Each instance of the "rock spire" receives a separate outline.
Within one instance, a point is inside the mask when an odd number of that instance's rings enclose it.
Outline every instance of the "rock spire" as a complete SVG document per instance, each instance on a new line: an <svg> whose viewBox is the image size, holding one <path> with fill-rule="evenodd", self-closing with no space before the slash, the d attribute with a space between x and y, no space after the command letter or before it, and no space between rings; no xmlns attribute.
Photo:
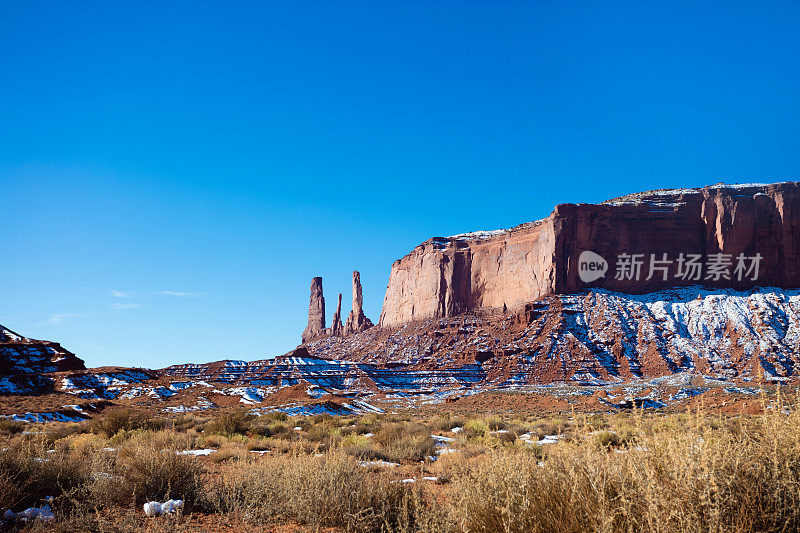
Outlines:
<svg viewBox="0 0 800 533"><path fill-rule="evenodd" d="M314 277L310 287L310 295L308 319L308 324L301 337L304 344L315 337L322 335L325 331L325 302L323 294L322 277Z"/></svg>
<svg viewBox="0 0 800 533"><path fill-rule="evenodd" d="M360 273L354 270L352 279L353 293L352 310L348 317L344 327L344 336L363 331L373 326L372 322L366 317L363 311L363 305L362 288L360 280Z"/></svg>
<svg viewBox="0 0 800 533"><path fill-rule="evenodd" d="M341 311L342 295L343 294L339 293L338 298L337 310L333 316L333 320L331 328L331 335L341 337L343 334L343 328L341 318Z"/></svg>

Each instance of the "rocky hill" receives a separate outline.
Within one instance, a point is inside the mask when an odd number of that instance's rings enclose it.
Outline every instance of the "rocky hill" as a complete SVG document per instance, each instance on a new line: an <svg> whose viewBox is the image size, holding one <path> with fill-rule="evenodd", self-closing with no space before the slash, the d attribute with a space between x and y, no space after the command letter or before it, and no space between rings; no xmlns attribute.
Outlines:
<svg viewBox="0 0 800 533"><path fill-rule="evenodd" d="M32 339L20 335L0 325L0 394L25 394L53 390L53 379L48 379L47 374L62 371L85 369L84 362L72 353L62 347L59 343Z"/></svg>
<svg viewBox="0 0 800 533"><path fill-rule="evenodd" d="M617 292L640 294L676 287L702 285L707 287L740 290L761 286L800 288L800 185L796 181L763 185L715 185L697 189L658 190L630 195L598 204L559 204L548 218L506 230L469 233L450 237L429 239L392 265L379 324L392 329L415 320L457 316L467 311L516 310L546 295L574 293L589 288L602 288ZM579 275L585 252L605 263L605 275L587 282Z"/></svg>
<svg viewBox="0 0 800 533"><path fill-rule="evenodd" d="M321 357L351 360L418 370L451 369L478 363L484 381L499 386L560 382L606 384L643 378L668 376L680 372L695 372L715 379L750 381L756 379L783 380L795 375L800 358L800 291L769 288L744 291L707 289L695 286L635 295L592 289L570 295L552 295L527 304L517 312L506 316L466 314L458 317L417 321L398 329L374 328L354 337L343 339L321 339L308 345L311 354Z"/></svg>

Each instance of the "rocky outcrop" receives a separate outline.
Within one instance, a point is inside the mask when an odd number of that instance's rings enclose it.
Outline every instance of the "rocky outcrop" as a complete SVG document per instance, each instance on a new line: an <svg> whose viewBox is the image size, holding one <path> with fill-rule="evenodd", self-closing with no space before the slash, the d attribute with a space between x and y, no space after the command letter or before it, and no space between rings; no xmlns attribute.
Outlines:
<svg viewBox="0 0 800 533"><path fill-rule="evenodd" d="M363 307L362 286L360 280L360 273L354 270L352 283L353 285L353 294L352 309L346 321L344 328L344 335L346 336L363 331L373 326L373 324L365 315L363 311Z"/></svg>
<svg viewBox="0 0 800 533"><path fill-rule="evenodd" d="M342 295L343 294L339 293L338 298L337 308L335 314L334 312L333 320L330 331L331 335L341 337L343 334L343 327L341 319L341 311Z"/></svg>
<svg viewBox="0 0 800 533"><path fill-rule="evenodd" d="M398 330L375 328L339 341L321 338L307 346L312 356L431 371L480 364L488 381L510 386L561 381L576 383L607 383L693 372L723 380L783 380L797 377L800 370L800 289L757 288L744 291L710 289L694 286L639 295L591 289L572 294L551 295L525 305L514 314L483 316L472 315L415 321Z"/></svg>
<svg viewBox="0 0 800 533"><path fill-rule="evenodd" d="M323 294L322 277L314 277L310 287L310 295L308 319L308 324L302 335L302 342L305 343L312 339L325 333L325 302Z"/></svg>
<svg viewBox="0 0 800 533"><path fill-rule="evenodd" d="M0 325L0 395L7 394L36 394L52 390L54 381L45 375L56 372L85 369L84 362L69 351L63 348L59 343L47 341L31 339L18 334Z"/></svg>
<svg viewBox="0 0 800 533"><path fill-rule="evenodd" d="M696 189L659 190L630 195L598 204L559 204L548 218L506 230L462 234L447 238L431 238L393 264L379 322L383 327L396 327L415 320L454 316L467 312L487 313L504 309L514 312L545 295L571 293L594 287L635 294L691 285L742 290L757 286L800 287L800 186L796 181L764 185L717 185ZM605 268L604 274L587 282L580 269ZM600 261L581 260L583 252L592 252Z"/></svg>

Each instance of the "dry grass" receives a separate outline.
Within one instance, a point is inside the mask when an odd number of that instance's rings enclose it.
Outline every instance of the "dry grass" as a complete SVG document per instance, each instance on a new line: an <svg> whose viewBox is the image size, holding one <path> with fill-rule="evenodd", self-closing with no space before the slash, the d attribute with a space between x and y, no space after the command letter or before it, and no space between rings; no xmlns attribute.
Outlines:
<svg viewBox="0 0 800 533"><path fill-rule="evenodd" d="M706 420L680 430L656 431L640 439L636 448L613 448L617 440L608 432L593 435L573 444L561 444L553 448L543 464L526 452L494 452L458 473L449 495L454 529L461 531L749 531L791 531L800 528L800 440L796 430L800 417L775 414L741 423L735 433L724 429L724 424L708 424Z"/></svg>
<svg viewBox="0 0 800 533"><path fill-rule="evenodd" d="M39 442L23 440L0 455L0 509L4 509L34 505L49 496L70 496L85 497L86 490L91 480L87 462L81 457L57 451L48 454L48 449Z"/></svg>
<svg viewBox="0 0 800 533"><path fill-rule="evenodd" d="M209 422L205 427L205 432L214 435L221 435L229 437L236 435L244 435L251 432L258 417L249 413L242 409L238 409L231 411L222 413Z"/></svg>
<svg viewBox="0 0 800 533"><path fill-rule="evenodd" d="M387 477L379 475L367 475L354 459L341 454L328 454L321 457L302 455L282 456L248 465L235 465L216 478L209 491L209 497L218 511L231 513L246 522L294 521L314 527L336 527L351 531L379 531L407 526L412 527L419 506L424 506L422 496L412 497L413 489L401 484L390 483Z"/></svg>
<svg viewBox="0 0 800 533"><path fill-rule="evenodd" d="M525 531L676 532L699 531L800 531L800 414L778 406L763 416L723 418L696 413L666 416L651 414L579 416L575 418L453 417L445 414L422 421L394 415L370 415L359 418L263 416L255 420L239 410L213 419L183 418L163 429L148 429L137 422L135 415L113 414L110 421L97 420L90 424L68 424L40 426L32 433L7 432L2 437L0 457L0 511L40 504L45 496L54 496L60 530L115 529L91 514L95 508L139 510L144 500L186 499L188 512L199 509L219 513L244 529L288 522L343 531L521 532ZM460 426L450 453L431 463L436 447L429 434L445 432ZM517 439L527 431L534 435L563 435L558 444L537 445ZM175 452L196 447L212 447L220 451L201 459ZM376 459L400 463L396 468L362 467L357 461ZM412 484L397 483L406 476L419 480ZM437 483L421 481L422 476L437 476Z"/></svg>

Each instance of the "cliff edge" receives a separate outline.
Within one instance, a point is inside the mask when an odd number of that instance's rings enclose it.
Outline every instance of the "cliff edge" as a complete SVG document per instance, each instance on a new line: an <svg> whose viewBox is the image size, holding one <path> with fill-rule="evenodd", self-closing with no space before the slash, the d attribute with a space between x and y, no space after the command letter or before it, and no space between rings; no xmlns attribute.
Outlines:
<svg viewBox="0 0 800 533"><path fill-rule="evenodd" d="M627 195L598 204L559 204L547 218L508 229L431 238L392 265L379 323L381 327L397 327L415 320L455 316L467 312L512 312L546 295L573 293L590 288L637 294L690 285L741 290L757 287L799 288L798 255L800 248L800 182L783 182L770 184L713 185L697 189L665 189Z"/></svg>

